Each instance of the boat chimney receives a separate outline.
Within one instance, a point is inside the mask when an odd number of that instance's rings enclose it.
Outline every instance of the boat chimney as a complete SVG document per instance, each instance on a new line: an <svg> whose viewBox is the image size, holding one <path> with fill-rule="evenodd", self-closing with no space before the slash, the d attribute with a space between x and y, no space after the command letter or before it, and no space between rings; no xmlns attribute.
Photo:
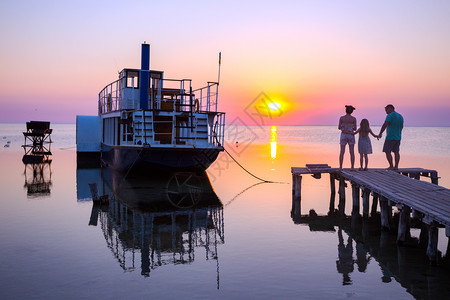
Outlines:
<svg viewBox="0 0 450 300"><path fill-rule="evenodd" d="M141 60L140 83L140 109L148 109L149 107L149 96L148 92L149 86L149 76L150 54L150 45L145 43L142 44L141 51Z"/></svg>
<svg viewBox="0 0 450 300"><path fill-rule="evenodd" d="M145 43L143 45L142 43L141 52L141 69L144 70L149 70L150 58L150 45Z"/></svg>

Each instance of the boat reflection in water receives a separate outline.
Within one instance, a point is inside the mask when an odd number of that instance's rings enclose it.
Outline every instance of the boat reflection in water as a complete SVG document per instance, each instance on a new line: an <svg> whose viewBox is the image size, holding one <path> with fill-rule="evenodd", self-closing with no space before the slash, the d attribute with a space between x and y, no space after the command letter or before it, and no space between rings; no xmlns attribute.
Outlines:
<svg viewBox="0 0 450 300"><path fill-rule="evenodd" d="M94 204L89 225L95 225L99 223L108 246L111 250L124 271L133 271L140 266L142 276L149 276L152 269L169 264L184 264L193 262L195 257L195 251L205 251L207 260L215 260L218 265L218 245L224 243L223 206L215 193L205 172L178 172L150 177L133 177L105 168L100 169L77 169L78 197L79 201L90 200L88 194L88 184L97 183L99 195L109 199L109 205L102 205Z"/></svg>

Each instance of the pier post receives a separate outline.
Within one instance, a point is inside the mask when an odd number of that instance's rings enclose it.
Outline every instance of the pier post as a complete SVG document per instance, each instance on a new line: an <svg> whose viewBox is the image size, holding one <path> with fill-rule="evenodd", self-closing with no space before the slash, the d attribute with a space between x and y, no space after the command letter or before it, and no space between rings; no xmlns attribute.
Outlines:
<svg viewBox="0 0 450 300"><path fill-rule="evenodd" d="M422 214L418 211L414 209L413 211L412 209L412 213L413 219L418 219L422 218Z"/></svg>
<svg viewBox="0 0 450 300"><path fill-rule="evenodd" d="M302 176L300 175L296 175L294 173L292 177L293 181L292 190L293 199L296 198L301 198L301 190Z"/></svg>
<svg viewBox="0 0 450 300"><path fill-rule="evenodd" d="M436 171L432 171L430 176L431 178L431 182L434 184L438 185L438 178L439 178L437 173Z"/></svg>
<svg viewBox="0 0 450 300"><path fill-rule="evenodd" d="M378 202L379 196L377 193L373 193L373 197L371 211L371 215L374 216L376 215L377 211Z"/></svg>
<svg viewBox="0 0 450 300"><path fill-rule="evenodd" d="M450 238L446 239L448 240L447 243L446 255L445 255L447 263L448 265L450 262Z"/></svg>
<svg viewBox="0 0 450 300"><path fill-rule="evenodd" d="M369 204L370 190L364 187L362 195L363 201L363 217L366 218L368 217L369 213Z"/></svg>
<svg viewBox="0 0 450 300"><path fill-rule="evenodd" d="M438 228L434 222L432 222L428 227L428 245L426 253L429 259L431 264L434 265L437 263L437 255L438 235Z"/></svg>
<svg viewBox="0 0 450 300"><path fill-rule="evenodd" d="M292 190L292 205L291 214L292 218L300 218L301 214L301 190L302 176L293 174L292 179L293 179Z"/></svg>
<svg viewBox="0 0 450 300"><path fill-rule="evenodd" d="M419 247L423 249L427 248L428 242L428 225L424 224L425 223L420 223L420 228L419 243Z"/></svg>
<svg viewBox="0 0 450 300"><path fill-rule="evenodd" d="M381 220L381 226L383 231L388 231L390 230L389 219L390 219L389 214L391 214L391 212L390 207L388 203L388 199L382 196L381 196L380 200Z"/></svg>
<svg viewBox="0 0 450 300"><path fill-rule="evenodd" d="M398 207L401 211L400 212L398 228L397 243L399 245L403 245L406 240L410 235L410 214L411 210L409 206L398 205Z"/></svg>
<svg viewBox="0 0 450 300"><path fill-rule="evenodd" d="M359 213L359 211L353 210L351 214L351 230L356 233L357 232L359 231L359 225L361 217Z"/></svg>
<svg viewBox="0 0 450 300"><path fill-rule="evenodd" d="M335 193L336 192L335 183L335 179L336 179L334 174L332 173L330 173L330 185L331 193Z"/></svg>
<svg viewBox="0 0 450 300"><path fill-rule="evenodd" d="M344 214L345 212L345 188L346 184L344 179L345 178L341 177L339 179L339 202L338 209L340 213Z"/></svg>
<svg viewBox="0 0 450 300"><path fill-rule="evenodd" d="M332 173L330 173L330 187L331 193L330 198L329 211L330 213L334 212L335 206L335 196L336 192L335 183L335 175Z"/></svg>
<svg viewBox="0 0 450 300"><path fill-rule="evenodd" d="M352 192L353 204L352 211L354 211L358 213L359 215L359 210L360 202L359 197L360 199L360 188L358 184L352 183Z"/></svg>

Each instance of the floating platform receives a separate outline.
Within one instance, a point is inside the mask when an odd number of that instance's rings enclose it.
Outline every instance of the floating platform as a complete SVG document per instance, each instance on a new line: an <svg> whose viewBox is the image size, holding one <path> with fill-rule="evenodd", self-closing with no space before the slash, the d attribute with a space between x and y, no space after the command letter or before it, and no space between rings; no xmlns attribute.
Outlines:
<svg viewBox="0 0 450 300"><path fill-rule="evenodd" d="M343 214L345 209L345 193L346 181L350 182L352 187L353 213L359 214L360 198L362 198L363 216L367 217L369 213L369 208L370 195L372 195L372 203L371 214L376 213L378 202L380 206L382 230L390 231L392 221L392 207L396 206L400 212L397 240L398 244L403 244L409 235L411 213L414 220L419 220L428 225L429 233L429 242L427 250L427 254L431 262L435 262L437 257L438 227L445 227L446 236L450 238L450 189L437 185L439 176L436 170L417 168L404 168L396 170L377 169L357 170L332 168L325 164L311 164L304 167L292 167L291 172L293 176L293 215L300 215L301 199L301 180L303 174L309 174L318 179L324 173L330 174L330 186L331 190L330 211L334 211L334 200L336 191L335 182L339 181L339 201L338 210ZM430 178L432 182L420 181L421 176Z"/></svg>

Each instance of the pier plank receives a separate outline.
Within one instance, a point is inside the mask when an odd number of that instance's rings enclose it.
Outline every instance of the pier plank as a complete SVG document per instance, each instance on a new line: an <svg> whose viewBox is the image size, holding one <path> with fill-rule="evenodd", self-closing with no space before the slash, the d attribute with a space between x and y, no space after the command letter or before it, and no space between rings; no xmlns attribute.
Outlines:
<svg viewBox="0 0 450 300"><path fill-rule="evenodd" d="M376 170L358 171L351 171L345 170L341 172L345 178L367 188L368 188L393 202L406 205L434 219L439 223L445 226L450 225L450 190L432 183L416 180L389 170Z"/></svg>

